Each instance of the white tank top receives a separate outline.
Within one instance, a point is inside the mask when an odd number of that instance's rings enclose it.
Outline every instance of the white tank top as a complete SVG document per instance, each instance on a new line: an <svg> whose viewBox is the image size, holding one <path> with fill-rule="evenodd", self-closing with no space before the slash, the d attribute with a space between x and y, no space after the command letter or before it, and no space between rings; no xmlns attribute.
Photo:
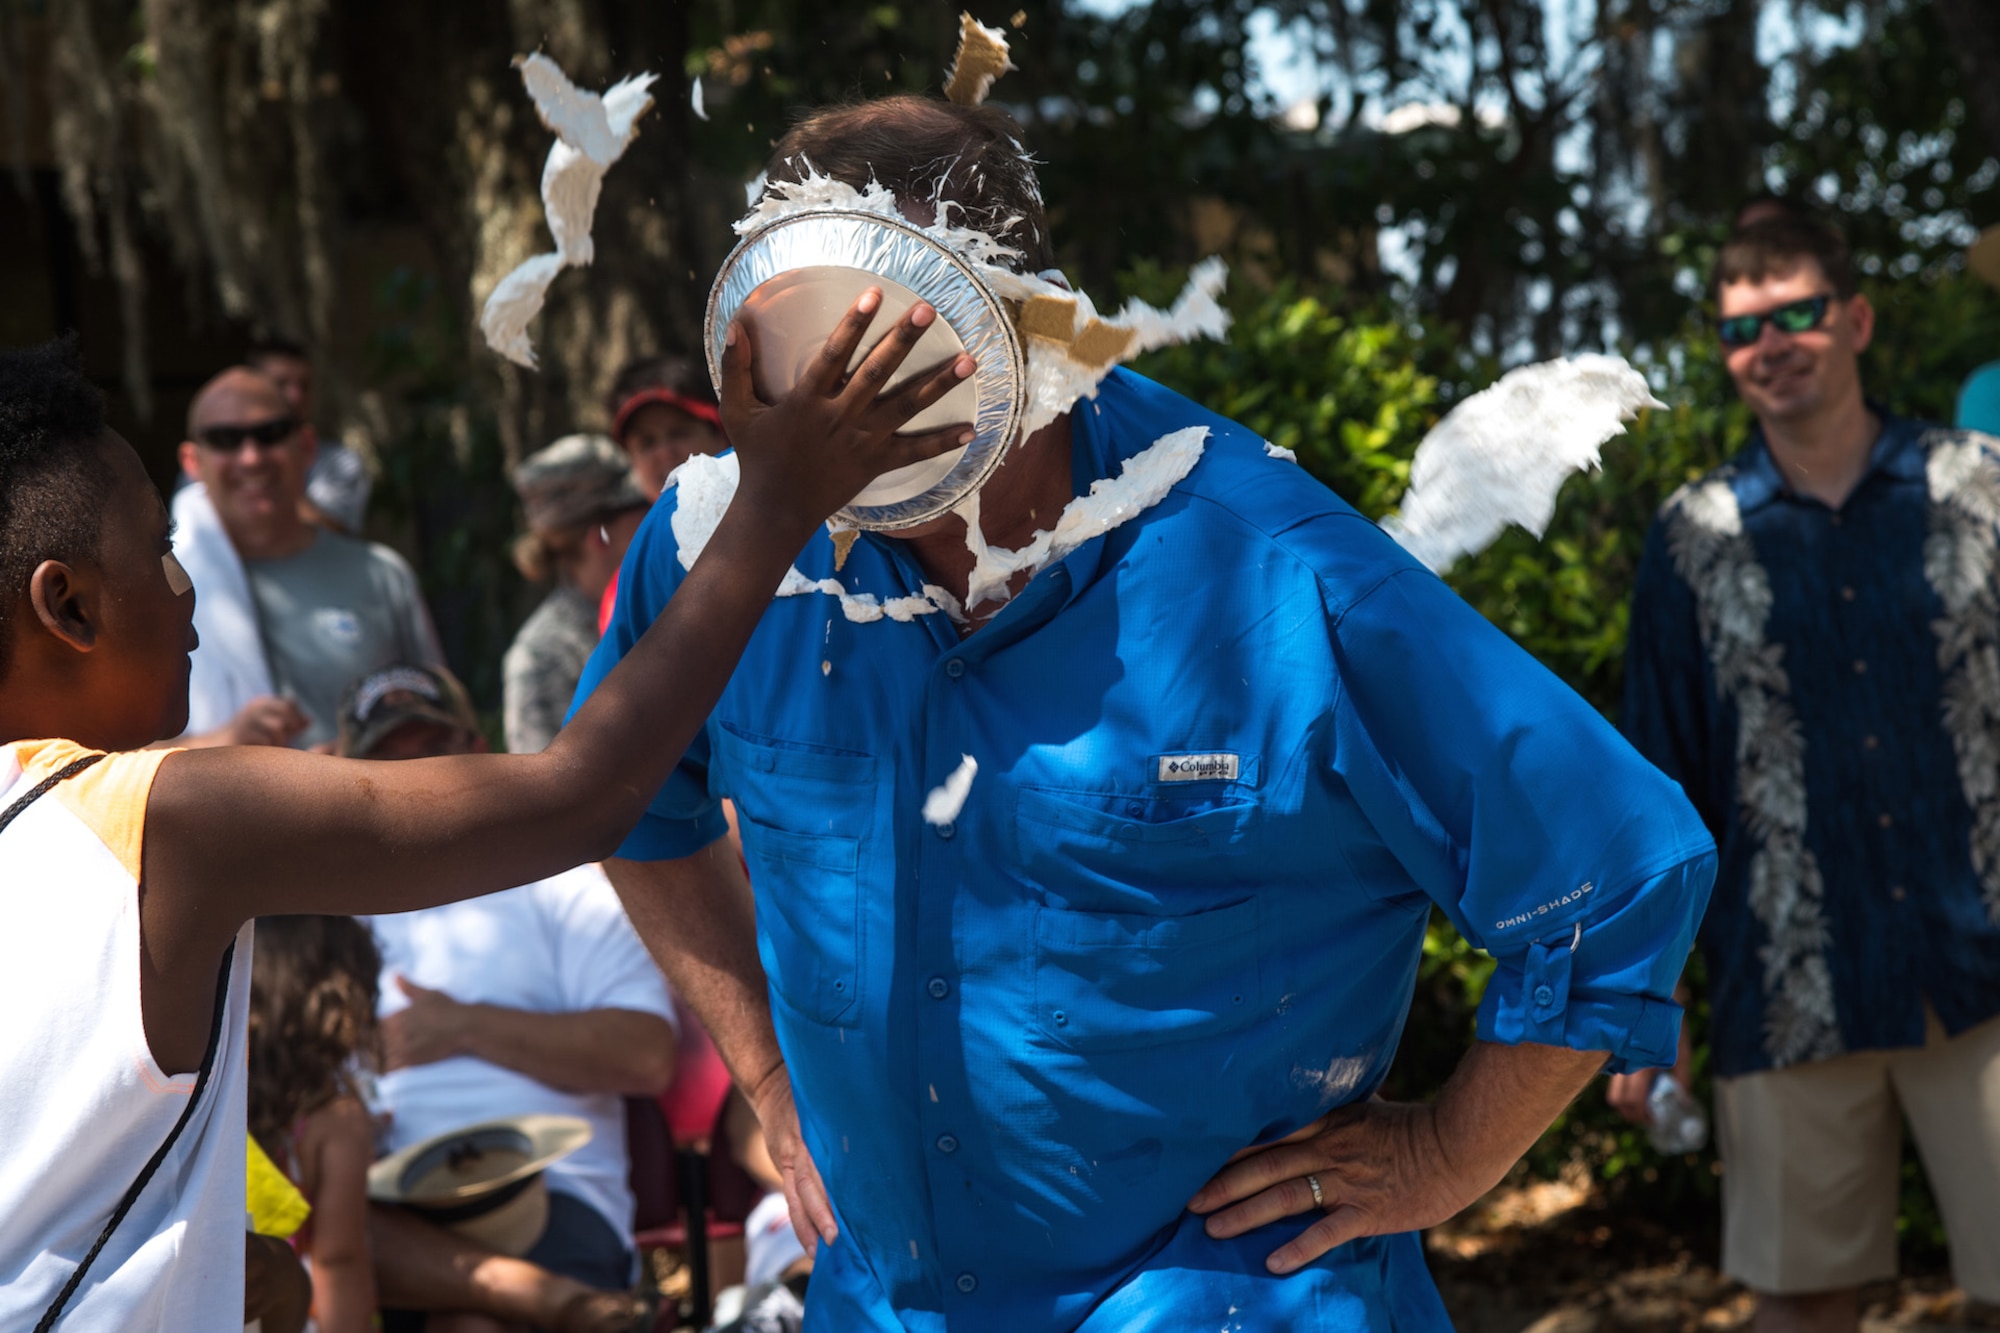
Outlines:
<svg viewBox="0 0 2000 1333"><path fill-rule="evenodd" d="M30 1331L95 1241L126 1191L185 1110L197 1076L166 1077L149 1053L141 1017L138 891L147 796L164 751L110 755L40 798L0 834L0 1235L0 1329ZM218 1052L208 1085L177 1143L94 1263L55 1327L68 1333L90 1330L237 1330L243 1326L248 991L251 973L251 925L237 935ZM64 740L0 745L0 812L41 780L90 752Z"/></svg>

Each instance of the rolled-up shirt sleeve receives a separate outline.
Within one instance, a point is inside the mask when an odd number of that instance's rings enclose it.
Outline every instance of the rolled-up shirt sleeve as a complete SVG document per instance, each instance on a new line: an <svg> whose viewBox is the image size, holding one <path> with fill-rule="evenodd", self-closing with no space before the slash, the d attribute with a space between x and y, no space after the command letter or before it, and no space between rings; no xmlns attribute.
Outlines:
<svg viewBox="0 0 2000 1333"><path fill-rule="evenodd" d="M1633 750L1597 712L1425 570L1397 571L1345 606L1328 598L1341 685L1332 727L1333 766L1384 845L1418 888L1441 906L1466 938L1498 961L1478 1014L1478 1036L1497 1043L1529 1042L1608 1052L1610 1072L1672 1063L1681 1014L1671 996L1707 901L1716 866L1713 841L1677 786Z"/></svg>
<svg viewBox="0 0 2000 1333"><path fill-rule="evenodd" d="M659 615L681 582L682 572L670 522L674 499L671 491L651 510L633 541L621 566L616 603L606 630L584 668L569 715L573 715ZM622 859L644 861L675 860L694 854L723 836L728 826L720 804L709 790L709 739L705 728L693 737L682 759L616 853Z"/></svg>

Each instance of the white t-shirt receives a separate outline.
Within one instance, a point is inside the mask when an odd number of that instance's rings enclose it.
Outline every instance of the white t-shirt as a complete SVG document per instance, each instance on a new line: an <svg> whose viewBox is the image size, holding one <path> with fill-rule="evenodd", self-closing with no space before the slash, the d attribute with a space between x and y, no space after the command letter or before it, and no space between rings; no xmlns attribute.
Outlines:
<svg viewBox="0 0 2000 1333"><path fill-rule="evenodd" d="M165 1076L146 1042L141 1008L138 888L147 798L164 751L111 755L39 798L0 837L0 1048L0 1329L31 1329L89 1250L125 1192L189 1106L196 1075ZM235 1329L242 1325L244 1275L247 1003L251 970L251 929L246 923L235 944L220 1044L208 1084L184 1131L88 1272L56 1327L68 1333ZM0 810L87 751L65 741L32 741L0 746Z"/></svg>
<svg viewBox="0 0 2000 1333"><path fill-rule="evenodd" d="M380 1014L385 1017L408 1005L393 979L398 975L457 1000L550 1014L612 1008L654 1014L676 1024L671 995L601 870L592 865L488 896L414 912L367 917L383 953ZM473 1123L510 1115L549 1113L580 1116L592 1125L591 1143L548 1169L548 1185L590 1204L623 1236L630 1236L635 1204L629 1187L623 1098L616 1094L579 1094L555 1089L520 1073L468 1056L390 1072L378 1081L381 1105L391 1113L388 1152Z"/></svg>

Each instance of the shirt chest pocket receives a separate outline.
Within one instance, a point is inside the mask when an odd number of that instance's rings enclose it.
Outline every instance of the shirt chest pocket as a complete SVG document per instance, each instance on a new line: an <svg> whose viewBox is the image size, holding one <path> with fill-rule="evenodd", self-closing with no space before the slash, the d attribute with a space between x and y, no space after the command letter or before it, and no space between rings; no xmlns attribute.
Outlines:
<svg viewBox="0 0 2000 1333"><path fill-rule="evenodd" d="M751 738L721 726L713 735L731 797L736 800L745 855L755 893L762 958L775 992L795 1011L814 1021L848 1027L857 1023L866 957L866 932L861 893L865 849L875 816L877 763L872 756Z"/></svg>
<svg viewBox="0 0 2000 1333"><path fill-rule="evenodd" d="M1261 808L1248 794L1223 788L1207 794L1148 796L1022 787L1018 796L1015 825L1017 864L1026 877L1069 906L1102 906L1116 911L1125 903L1150 912L1154 901L1170 904L1185 895L1198 902L1212 902L1217 888L1243 878L1245 865L1253 863Z"/></svg>
<svg viewBox="0 0 2000 1333"><path fill-rule="evenodd" d="M1035 914L1034 1019L1039 1032L1061 1047L1084 1053L1181 1046L1233 1033L1261 1010L1259 904L1242 882L1240 868L1258 809L1253 801L1223 795L1162 801L1107 795L1023 789L1015 819L1022 863L1050 901Z"/></svg>

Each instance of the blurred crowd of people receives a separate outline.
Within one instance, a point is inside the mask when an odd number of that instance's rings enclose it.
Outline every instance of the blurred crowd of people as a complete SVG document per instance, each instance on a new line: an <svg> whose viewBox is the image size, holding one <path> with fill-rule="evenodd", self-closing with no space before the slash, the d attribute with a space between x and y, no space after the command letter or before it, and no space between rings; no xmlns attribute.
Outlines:
<svg viewBox="0 0 2000 1333"><path fill-rule="evenodd" d="M1859 367L1876 319L1837 232L1780 201L1761 201L1722 250L1712 290L1729 371L1758 424L1741 457L1668 501L1649 538L1633 611L1624 732L1693 799L1720 846L1722 871L1705 928L1711 1055L1683 1041L1674 1102L1657 1096L1656 1070L1612 1079L1612 1105L1643 1124L1686 1102L1699 1065L1711 1073L1725 1183L1724 1268L1760 1295L1759 1327L1853 1329L1859 1285L1894 1274L1901 1127L1907 1118L1952 1236L1956 1278L1975 1297L2000 1303L2000 785L1994 716L1968 715L1966 673L1993 670L1995 493L1965 446L1863 394ZM254 1245L250 1301L264 1327L433 1331L649 1327L635 1236L627 1099L657 1098L673 1084L687 1022L600 869L587 865L492 896L390 917L268 917L256 927L249 1121L254 1144L312 1210L286 1246ZM396 553L366 538L369 473L362 457L315 431L312 367L299 347L267 342L204 385L189 411L173 542L200 591L187 745L286 745L399 762L480 750L494 734L446 666L416 575ZM625 550L680 462L726 447L705 368L666 354L635 362L616 376L601 434L566 435L525 459L512 476L525 523L511 555L522 576L548 590L506 652L500 731L510 752L542 751L561 727L614 600ZM808 1269L749 1108L738 1096L703 1133L767 1191L747 1225L751 1291L728 1307L746 1327L796 1328ZM2000 399L1986 373L1964 399L1971 426ZM1928 585L1959 620L1941 632L1918 614ZM466 1179L442 1209L421 1184L457 1169Z"/></svg>

